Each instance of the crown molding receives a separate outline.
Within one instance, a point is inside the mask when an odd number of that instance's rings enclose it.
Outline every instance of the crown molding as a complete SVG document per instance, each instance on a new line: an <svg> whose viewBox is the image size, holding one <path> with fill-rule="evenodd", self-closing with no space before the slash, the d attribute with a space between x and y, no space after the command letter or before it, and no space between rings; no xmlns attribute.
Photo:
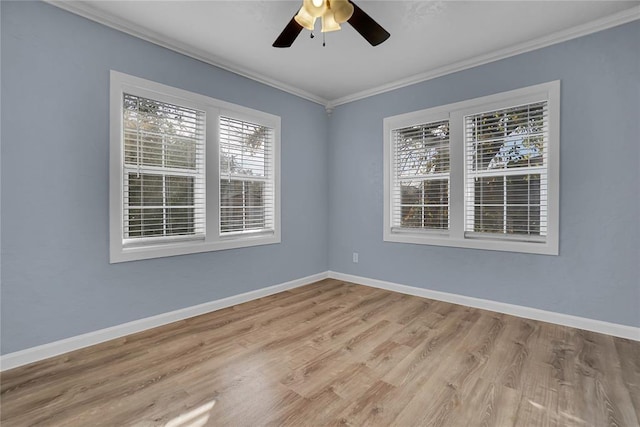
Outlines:
<svg viewBox="0 0 640 427"><path fill-rule="evenodd" d="M324 106L329 116L337 106L352 102L439 77L549 46L627 23L640 19L640 5L596 20L516 45L445 66L426 71L422 73L335 99L330 100L232 63L214 55L178 42L159 33L138 28L131 22L97 10L84 1L54 0L43 0L48 3L67 11L128 34L247 78Z"/></svg>
<svg viewBox="0 0 640 427"><path fill-rule="evenodd" d="M217 56L176 41L159 33L145 29L141 29L131 22L93 8L88 2L82 1L56 0L42 0L47 3L90 20L152 43L203 62L283 91L324 106L328 104L328 100L301 89L263 75L254 71L237 65Z"/></svg>
<svg viewBox="0 0 640 427"><path fill-rule="evenodd" d="M593 21L532 40L486 54L421 73L410 77L362 91L329 101L325 107L332 110L337 106L373 96L460 71L521 54L587 35L593 33L634 21L640 19L640 5Z"/></svg>

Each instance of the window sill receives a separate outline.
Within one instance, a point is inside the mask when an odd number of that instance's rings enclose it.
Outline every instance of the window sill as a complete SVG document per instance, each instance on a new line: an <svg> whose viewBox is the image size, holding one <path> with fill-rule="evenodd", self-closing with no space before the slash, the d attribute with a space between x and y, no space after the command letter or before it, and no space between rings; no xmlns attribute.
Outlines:
<svg viewBox="0 0 640 427"><path fill-rule="evenodd" d="M452 247L487 250L550 255L559 255L557 242L553 242L549 240L545 242L528 242L518 241L496 238L455 238L448 235L440 233L436 234L403 231L401 232L396 232L385 230L383 241L388 242L427 245Z"/></svg>
<svg viewBox="0 0 640 427"><path fill-rule="evenodd" d="M280 235L271 233L270 234L248 235L231 239L226 239L210 242L200 240L184 241L173 243L165 243L154 245L132 246L126 247L120 246L111 251L110 256L110 264L116 263L173 256L223 250L256 246L280 243Z"/></svg>

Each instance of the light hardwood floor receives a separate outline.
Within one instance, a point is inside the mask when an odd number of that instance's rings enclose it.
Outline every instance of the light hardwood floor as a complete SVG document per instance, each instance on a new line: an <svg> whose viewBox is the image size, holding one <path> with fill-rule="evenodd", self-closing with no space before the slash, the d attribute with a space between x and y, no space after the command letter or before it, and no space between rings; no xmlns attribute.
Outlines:
<svg viewBox="0 0 640 427"><path fill-rule="evenodd" d="M332 280L324 281L10 370L1 375L1 422L3 427L35 425L58 426L253 426L267 425L468 426L638 426L640 417L640 343L628 340Z"/></svg>

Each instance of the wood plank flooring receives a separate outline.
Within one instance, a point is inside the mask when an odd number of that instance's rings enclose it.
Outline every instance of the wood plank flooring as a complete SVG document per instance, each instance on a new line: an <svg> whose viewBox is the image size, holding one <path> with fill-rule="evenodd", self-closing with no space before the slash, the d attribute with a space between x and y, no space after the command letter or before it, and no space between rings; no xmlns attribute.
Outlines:
<svg viewBox="0 0 640 427"><path fill-rule="evenodd" d="M640 342L449 304L333 280L324 281L87 348L2 373L0 403L2 426L167 426L171 427L291 425L374 426L639 426L640 414Z"/></svg>

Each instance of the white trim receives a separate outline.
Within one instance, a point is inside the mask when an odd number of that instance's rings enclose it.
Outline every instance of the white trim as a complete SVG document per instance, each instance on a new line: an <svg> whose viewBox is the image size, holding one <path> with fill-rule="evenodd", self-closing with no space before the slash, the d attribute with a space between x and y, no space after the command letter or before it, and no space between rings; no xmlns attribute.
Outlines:
<svg viewBox="0 0 640 427"><path fill-rule="evenodd" d="M389 242L443 246L552 255L559 255L559 215L560 97L560 80L513 90L384 118L383 120L384 208L383 241ZM465 227L466 169L464 159L466 159L464 127L464 116L538 102L546 100L548 107L548 139L546 173L548 186L547 209L547 235L543 241L518 241L500 236L485 237L481 235L470 236ZM393 210L392 195L395 183L394 146L391 135L394 130L417 124L434 123L442 120L449 120L450 193L449 200L450 228L437 233L424 232L424 230L394 229L392 214Z"/></svg>
<svg viewBox="0 0 640 427"><path fill-rule="evenodd" d="M280 243L281 239L280 198L280 158L281 118L278 116L148 80L111 70L110 75L110 199L110 263L114 263L204 252ZM122 239L124 227L123 220L123 179L122 102L124 92L161 101L189 107L204 112L206 116L205 163L206 171L204 175L206 184L205 210L206 214L205 225L207 232L203 239L184 240L172 242L165 241L137 246L125 246ZM266 126L273 129L272 154L274 229L267 233L222 236L219 232L219 182L218 163L219 144L218 119L221 114L234 118L238 118Z"/></svg>
<svg viewBox="0 0 640 427"><path fill-rule="evenodd" d="M75 1L43 0L51 5L138 38L217 67L241 76L275 88L321 105L326 105L328 100L304 90L271 78L249 69L235 64L224 59L175 40L160 33L144 29L129 21L95 9L90 6L89 2Z"/></svg>
<svg viewBox="0 0 640 427"><path fill-rule="evenodd" d="M336 106L352 102L426 81L514 56L591 34L640 19L640 5L581 25L532 40L485 54L434 69L409 77L329 101L324 108L333 110Z"/></svg>
<svg viewBox="0 0 640 427"><path fill-rule="evenodd" d="M410 286L348 274L331 271L327 271L264 288L142 319L30 348L0 356L0 372L4 371L118 338L221 309L313 283L328 278L335 279L405 294L502 313L529 319L547 322L633 340L640 341L640 328L591 319L517 305Z"/></svg>
<svg viewBox="0 0 640 427"><path fill-rule="evenodd" d="M118 338L175 322L260 298L320 281L328 277L328 271L315 274L279 284L185 308L137 320L53 342L0 356L0 371L4 371L80 349Z"/></svg>
<svg viewBox="0 0 640 427"><path fill-rule="evenodd" d="M424 72L419 74L331 100L324 98L232 63L219 57L176 41L160 33L142 29L128 21L94 9L85 2L77 1L43 0L48 3L67 11L133 36L250 79L325 106L328 114L337 106L401 88L456 72L549 46L617 26L640 19L640 6L633 7L599 19L516 45Z"/></svg>
<svg viewBox="0 0 640 427"><path fill-rule="evenodd" d="M455 294L410 286L359 276L331 271L327 275L330 278L405 294L496 312L534 320L546 322L590 331L633 340L640 341L640 327L636 327L581 317L512 304Z"/></svg>

